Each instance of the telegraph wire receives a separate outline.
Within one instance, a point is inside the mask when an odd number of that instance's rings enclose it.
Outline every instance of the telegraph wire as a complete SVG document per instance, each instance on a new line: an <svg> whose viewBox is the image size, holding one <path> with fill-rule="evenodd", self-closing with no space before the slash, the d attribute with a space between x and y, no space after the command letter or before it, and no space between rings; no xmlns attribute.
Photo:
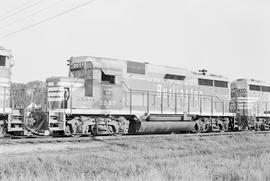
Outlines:
<svg viewBox="0 0 270 181"><path fill-rule="evenodd" d="M11 14L7 16L5 16L2 18L0 18L0 22L10 18L10 17L14 17L13 16L18 14L26 10L35 6L39 4L43 1L45 0L40 0L32 4L30 4L30 5L20 9Z"/></svg>
<svg viewBox="0 0 270 181"><path fill-rule="evenodd" d="M23 3L18 6L17 6L14 8L7 11L0 15L0 17L4 16L4 17L8 14L12 13L13 11L17 11L16 10L21 8L31 3L31 1L26 1L28 2Z"/></svg>
<svg viewBox="0 0 270 181"><path fill-rule="evenodd" d="M65 0L59 0L53 4L51 4L51 5L37 11L33 12L33 13L21 18L17 19L16 20L9 23L3 26L0 26L0 29L5 29L9 26L14 24L20 21L22 21L28 18L43 12L44 11L53 7L59 3Z"/></svg>
<svg viewBox="0 0 270 181"><path fill-rule="evenodd" d="M4 39L5 38L13 35L26 30L30 28L34 27L40 24L44 23L60 16L65 14L82 7L87 5L95 1L96 0L91 0L89 1L88 1L79 5L66 10L59 13L55 15L48 18L42 20L38 22L24 27L20 29L10 33L4 35L0 37L0 39Z"/></svg>

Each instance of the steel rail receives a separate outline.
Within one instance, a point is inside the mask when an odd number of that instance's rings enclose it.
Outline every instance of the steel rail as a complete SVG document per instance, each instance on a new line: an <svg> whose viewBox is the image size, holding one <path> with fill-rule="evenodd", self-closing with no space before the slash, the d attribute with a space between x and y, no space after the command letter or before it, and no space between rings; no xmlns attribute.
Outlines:
<svg viewBox="0 0 270 181"><path fill-rule="evenodd" d="M127 139L144 138L148 138L167 137L171 137L176 135L180 137L208 137L227 136L248 135L263 135L270 134L270 131L245 131L241 132L223 132L201 133L196 133L174 134L143 134L127 135L105 136L95 136L81 137L77 136L71 137L56 137L48 136L44 137L40 136L34 137L11 137L1 138L0 141L0 145L7 144L11 145L16 144L32 144L53 143L65 143L69 142L74 143L84 143L94 141L103 141L116 140Z"/></svg>

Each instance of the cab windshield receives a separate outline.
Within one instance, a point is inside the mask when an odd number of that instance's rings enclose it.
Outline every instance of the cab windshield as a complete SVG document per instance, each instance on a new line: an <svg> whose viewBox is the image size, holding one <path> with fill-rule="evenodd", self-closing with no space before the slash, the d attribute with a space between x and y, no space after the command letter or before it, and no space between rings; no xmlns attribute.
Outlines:
<svg viewBox="0 0 270 181"><path fill-rule="evenodd" d="M75 62L77 63L73 62L75 63L71 63L70 68L70 74L69 72L70 77L81 78L93 79L92 78L92 71L93 67L92 62Z"/></svg>
<svg viewBox="0 0 270 181"><path fill-rule="evenodd" d="M93 95L93 66L92 62L88 61L84 61L80 62L71 62L70 66L70 70L69 75L70 77L81 78L85 80L85 86L84 84L85 90L85 96L88 97L92 97Z"/></svg>

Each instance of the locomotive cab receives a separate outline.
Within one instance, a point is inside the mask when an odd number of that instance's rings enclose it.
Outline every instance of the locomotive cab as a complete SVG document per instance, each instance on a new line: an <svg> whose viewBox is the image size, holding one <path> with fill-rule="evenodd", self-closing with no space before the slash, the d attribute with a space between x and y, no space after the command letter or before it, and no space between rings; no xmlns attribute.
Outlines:
<svg viewBox="0 0 270 181"><path fill-rule="evenodd" d="M49 119L50 131L61 131L66 130L74 132L80 132L83 130L81 122L89 122L86 124L94 124L92 118L101 115L109 115L113 112L117 112L122 106L122 92L121 85L119 81L119 72L110 72L100 66L98 62L94 62L86 57L77 57L75 58L71 57L69 61L69 77L52 77L47 79L48 97ZM82 115L90 117L91 116L90 120L83 121ZM113 129L115 129L115 123L112 122ZM79 129L73 127L80 124ZM72 126L73 128L69 128L66 126ZM104 122L103 120L98 122ZM86 130L91 130L87 128Z"/></svg>
<svg viewBox="0 0 270 181"><path fill-rule="evenodd" d="M16 111L11 109L10 95L11 79L11 69L14 63L12 58L13 58L10 50L7 50L1 47L0 48L0 137L4 136L6 132L7 133L19 135L23 134L23 130L22 126L23 124L23 119L20 113Z"/></svg>

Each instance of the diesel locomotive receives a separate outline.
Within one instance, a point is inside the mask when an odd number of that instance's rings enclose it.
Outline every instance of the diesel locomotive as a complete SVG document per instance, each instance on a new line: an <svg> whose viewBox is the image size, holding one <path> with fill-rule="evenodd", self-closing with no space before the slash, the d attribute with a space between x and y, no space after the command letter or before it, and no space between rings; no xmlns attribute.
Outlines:
<svg viewBox="0 0 270 181"><path fill-rule="evenodd" d="M0 137L2 137L6 134L13 134L22 135L24 134L23 125L23 121L21 111L16 109L12 109L11 94L10 95L11 79L11 69L14 63L13 62L13 57L11 51L6 49L2 47L0 47Z"/></svg>
<svg viewBox="0 0 270 181"><path fill-rule="evenodd" d="M236 122L235 115L230 109L231 103L231 92L229 79L219 75L191 72L185 69L173 67L153 65L146 62L142 63L132 61L90 56L83 56L81 57L72 57L68 60L69 72L68 77L51 77L46 80L47 86L47 103L49 115L49 128L51 132L62 134L114 134L121 133L125 134L148 133L205 132L212 131L223 131L232 130L238 127Z"/></svg>
<svg viewBox="0 0 270 181"><path fill-rule="evenodd" d="M270 113L269 109L270 103L270 84L260 81L252 79L238 79L231 83L231 96L232 100L231 103L231 108L236 109L237 118L239 123L240 129L266 130L269 130L270 120Z"/></svg>
<svg viewBox="0 0 270 181"><path fill-rule="evenodd" d="M49 77L46 81L46 110L35 112L31 114L27 114L22 110L15 109L10 89L11 83L11 69L13 65L12 52L1 47L0 52L0 137L6 134L19 135L27 135L31 134L44 135L52 134L63 135L96 135L129 134L175 133L186 132L202 132L248 130L269 130L270 120L270 84L252 79L238 79L232 82L226 77L219 75L209 74L204 70L197 72L192 72L185 69L167 66L154 65L146 62L138 62L100 57L87 56L71 57L68 61L68 77Z"/></svg>

